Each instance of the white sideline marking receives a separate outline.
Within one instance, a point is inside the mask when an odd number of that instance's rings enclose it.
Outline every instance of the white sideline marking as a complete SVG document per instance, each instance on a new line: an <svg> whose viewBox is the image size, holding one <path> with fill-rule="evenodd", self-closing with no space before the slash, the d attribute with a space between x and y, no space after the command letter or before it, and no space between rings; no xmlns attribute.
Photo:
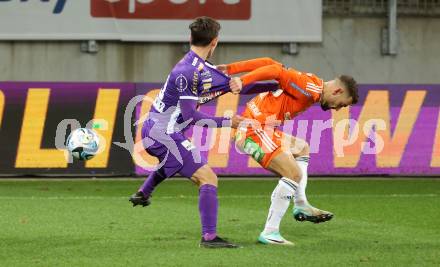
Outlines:
<svg viewBox="0 0 440 267"><path fill-rule="evenodd" d="M0 200L105 200L111 199L120 200L128 200L129 196L110 197L98 196L46 196L48 197L38 196L18 197L0 196ZM422 197L439 197L439 194L376 194L348 195L350 194L322 194L320 195L310 195L307 197L314 198L399 198ZM248 195L250 196L236 195L220 196L217 198L224 199L249 199L270 198L270 194L266 195ZM195 199L199 196L186 196L182 195L180 196L163 196L155 197L152 199Z"/></svg>

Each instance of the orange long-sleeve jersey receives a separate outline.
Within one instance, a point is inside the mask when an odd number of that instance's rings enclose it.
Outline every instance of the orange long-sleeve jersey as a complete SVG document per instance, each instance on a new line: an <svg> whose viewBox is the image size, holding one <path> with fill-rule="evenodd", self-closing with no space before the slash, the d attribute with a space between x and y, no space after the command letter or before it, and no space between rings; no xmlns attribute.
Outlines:
<svg viewBox="0 0 440 267"><path fill-rule="evenodd" d="M261 93L248 102L245 110L242 116L257 120L263 125L267 122L275 119L283 122L290 119L303 112L313 104L319 101L322 93L323 85L323 80L313 74L300 72L292 68L286 69L280 63L268 58L258 58L251 60L238 62L227 65L227 70L230 75L245 72L250 72L240 77L243 82L243 86L247 85L253 82L265 80L277 80L281 86L279 90L271 92Z"/></svg>

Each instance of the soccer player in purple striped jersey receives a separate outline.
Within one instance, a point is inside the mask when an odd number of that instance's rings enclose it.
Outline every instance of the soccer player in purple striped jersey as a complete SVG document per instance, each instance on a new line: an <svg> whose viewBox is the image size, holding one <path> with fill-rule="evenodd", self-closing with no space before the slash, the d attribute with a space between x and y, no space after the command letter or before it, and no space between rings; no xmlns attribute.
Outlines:
<svg viewBox="0 0 440 267"><path fill-rule="evenodd" d="M153 103L149 116L142 129L143 144L148 153L158 158L160 162L158 169L152 172L138 191L129 198L134 206L139 205L146 206L150 204L150 196L156 186L165 179L178 173L189 178L199 186L199 209L202 227L202 236L200 246L214 248L235 248L239 246L219 237L216 230L218 209L217 188L217 176L207 164L206 159L200 156L198 149L182 134L190 126L202 121L206 127L230 127L235 128L245 119L235 114L232 118L218 117L213 117L197 111L198 105L206 102L227 92L239 93L242 89L235 85L240 82L239 78L232 84L231 79L206 61L213 53L217 45L220 26L218 22L208 17L199 17L190 25L191 35L191 49L175 66L167 78L166 82ZM268 90L276 89L278 85L272 86L263 86Z"/></svg>

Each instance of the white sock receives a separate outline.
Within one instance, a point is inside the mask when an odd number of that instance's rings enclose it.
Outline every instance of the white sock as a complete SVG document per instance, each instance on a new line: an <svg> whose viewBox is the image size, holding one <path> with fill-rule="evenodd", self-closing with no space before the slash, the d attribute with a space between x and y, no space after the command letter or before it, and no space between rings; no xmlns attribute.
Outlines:
<svg viewBox="0 0 440 267"><path fill-rule="evenodd" d="M307 170L310 158L307 156L303 156L295 159L302 173L302 177L300 181L299 185L294 195L294 202L295 206L304 206L308 205L306 194L307 181L308 177Z"/></svg>
<svg viewBox="0 0 440 267"><path fill-rule="evenodd" d="M280 223L282 218L286 212L292 199L295 192L298 186L297 183L289 179L282 177L273 192L271 198L271 204L268 216L263 233L267 234L279 231Z"/></svg>

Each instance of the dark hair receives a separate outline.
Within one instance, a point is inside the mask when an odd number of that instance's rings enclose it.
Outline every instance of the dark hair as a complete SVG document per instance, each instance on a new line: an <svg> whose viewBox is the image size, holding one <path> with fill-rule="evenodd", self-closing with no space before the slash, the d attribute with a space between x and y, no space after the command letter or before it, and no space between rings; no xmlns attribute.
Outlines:
<svg viewBox="0 0 440 267"><path fill-rule="evenodd" d="M212 40L217 37L221 28L220 24L215 20L209 17L204 16L198 17L188 26L191 31L191 42L190 40L191 45L200 46L206 46L210 44Z"/></svg>
<svg viewBox="0 0 440 267"><path fill-rule="evenodd" d="M343 84L347 90L350 97L351 95L352 99L352 104L356 104L357 103L359 98L358 93L358 88L357 83L352 76L346 75L342 75L337 78L343 83Z"/></svg>

